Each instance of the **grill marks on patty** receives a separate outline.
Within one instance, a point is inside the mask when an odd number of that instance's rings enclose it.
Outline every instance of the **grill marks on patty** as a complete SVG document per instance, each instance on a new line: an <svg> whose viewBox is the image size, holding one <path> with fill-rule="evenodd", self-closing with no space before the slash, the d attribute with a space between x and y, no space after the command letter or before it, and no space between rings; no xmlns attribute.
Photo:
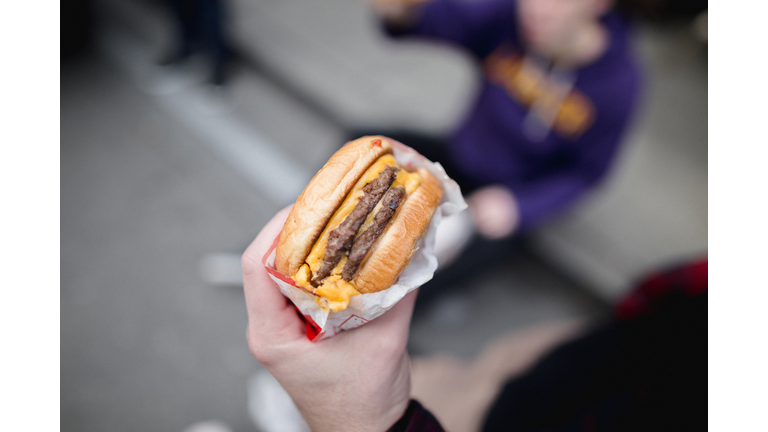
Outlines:
<svg viewBox="0 0 768 432"><path fill-rule="evenodd" d="M329 234L326 250L319 270L313 276L312 283L318 284L329 275L344 255L351 247L355 236L369 213L373 210L395 180L398 169L391 166L387 166L376 179L370 182L362 189L364 193L353 210L341 224Z"/></svg>
<svg viewBox="0 0 768 432"><path fill-rule="evenodd" d="M395 188L389 189L382 199L382 206L374 218L373 224L360 235L354 242L349 253L349 255L342 272L342 278L346 281L350 281L357 270L366 254L376 241L395 213L398 207L405 195L405 189L401 186Z"/></svg>

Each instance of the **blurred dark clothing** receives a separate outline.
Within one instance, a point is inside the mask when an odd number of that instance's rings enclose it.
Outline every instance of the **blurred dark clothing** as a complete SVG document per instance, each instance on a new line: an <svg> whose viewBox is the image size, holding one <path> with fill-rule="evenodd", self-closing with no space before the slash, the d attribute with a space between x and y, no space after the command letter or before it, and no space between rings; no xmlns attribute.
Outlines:
<svg viewBox="0 0 768 432"><path fill-rule="evenodd" d="M610 167L635 107L640 87L640 73L630 49L625 21L616 12L609 12L601 21L609 33L610 41L606 53L591 63L574 70L559 69L528 52L518 32L517 3L512 0L469 2L437 0L423 6L418 22L408 29L388 29L393 36L413 35L445 41L466 49L483 65L484 79L479 95L467 117L449 140L447 158L437 161L456 167L456 171L473 187L501 184L509 188L518 200L521 216L520 230L525 230L562 211L602 179Z"/></svg>
<svg viewBox="0 0 768 432"><path fill-rule="evenodd" d="M61 25L60 34L60 51L62 59L67 59L75 56L86 50L89 46L93 38L93 29L94 25L92 0L71 0L60 3L60 21Z"/></svg>
<svg viewBox="0 0 768 432"><path fill-rule="evenodd" d="M707 430L708 388L708 302L708 263L704 260L648 277L630 294L617 304L615 319L575 341L564 344L547 355L527 373L506 383L487 415L483 431L690 431ZM436 419L429 427L417 426L405 428L408 432L440 430ZM424 419L429 417L414 413L413 417Z"/></svg>
<svg viewBox="0 0 768 432"><path fill-rule="evenodd" d="M708 9L708 0L616 0L616 6L622 10L629 14L636 15L646 20L660 22L691 19Z"/></svg>
<svg viewBox="0 0 768 432"><path fill-rule="evenodd" d="M225 28L225 6L223 0L165 0L176 19L178 30L178 44L169 58L165 59L163 63L172 63L181 61L193 53L198 52L203 53L208 56L212 67L212 81L217 84L222 84L225 78L225 69L231 53L226 37Z"/></svg>

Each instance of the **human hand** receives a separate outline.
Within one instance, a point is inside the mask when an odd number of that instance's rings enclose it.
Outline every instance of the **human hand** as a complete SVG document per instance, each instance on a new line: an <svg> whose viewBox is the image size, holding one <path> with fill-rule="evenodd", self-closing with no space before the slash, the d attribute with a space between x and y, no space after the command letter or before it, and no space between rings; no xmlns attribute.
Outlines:
<svg viewBox="0 0 768 432"><path fill-rule="evenodd" d="M478 190L467 198L470 213L480 234L489 239L498 239L509 236L517 230L519 223L519 210L516 199L509 189L500 185L491 185Z"/></svg>
<svg viewBox="0 0 768 432"><path fill-rule="evenodd" d="M413 24L416 20L418 16L418 7L423 4L432 0L369 0L373 9L390 27L399 28L406 28Z"/></svg>
<svg viewBox="0 0 768 432"><path fill-rule="evenodd" d="M247 339L252 353L275 378L292 398L307 423L315 432L334 431L385 431L398 421L408 407L410 388L410 369L406 346L416 292L411 292L382 316L362 326L319 342L310 342L305 335L305 325L293 304L282 294L266 272L261 262L262 257L281 230L290 208L284 208L266 225L245 252L242 259L245 295L248 317Z"/></svg>

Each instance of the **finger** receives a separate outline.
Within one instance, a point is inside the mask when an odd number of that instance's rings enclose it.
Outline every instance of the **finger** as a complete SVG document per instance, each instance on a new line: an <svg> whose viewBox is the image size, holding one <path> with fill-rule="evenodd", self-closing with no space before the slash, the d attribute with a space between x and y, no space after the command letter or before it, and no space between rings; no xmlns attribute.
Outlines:
<svg viewBox="0 0 768 432"><path fill-rule="evenodd" d="M264 227L243 254L243 266L244 276L247 277L255 271L262 269L261 262L263 255L273 242L281 230L293 205L281 209Z"/></svg>
<svg viewBox="0 0 768 432"><path fill-rule="evenodd" d="M249 327L252 335L277 335L282 337L291 338L303 335L303 325L292 303L282 294L277 286L267 273L262 264L262 258L274 241L281 229L290 210L290 206L277 213L266 225L245 252L242 259L244 292L249 320Z"/></svg>
<svg viewBox="0 0 768 432"><path fill-rule="evenodd" d="M387 312L391 315L387 319L393 320L394 324L395 330L407 334L409 331L414 308L418 293L418 288L409 293L391 309Z"/></svg>

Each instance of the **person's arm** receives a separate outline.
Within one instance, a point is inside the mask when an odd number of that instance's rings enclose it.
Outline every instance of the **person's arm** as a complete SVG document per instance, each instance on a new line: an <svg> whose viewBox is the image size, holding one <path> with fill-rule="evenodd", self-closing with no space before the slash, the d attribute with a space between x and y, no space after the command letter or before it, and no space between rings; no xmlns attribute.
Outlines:
<svg viewBox="0 0 768 432"><path fill-rule="evenodd" d="M471 215L479 232L488 239L499 239L527 229L562 211L595 186L606 175L613 162L629 116L618 116L618 118L609 117L607 123L614 126L607 128L602 126L595 131L588 132L580 139L575 142L554 144L549 145L569 146L575 149L581 149L571 162L556 171L544 172L524 183L494 184L478 189L467 198ZM549 140L562 140L558 136L552 135Z"/></svg>
<svg viewBox="0 0 768 432"><path fill-rule="evenodd" d="M382 17L391 36L413 35L437 39L463 46L482 58L495 48L502 34L514 34L516 25L516 2L493 0L474 1L438 0L374 0L374 10Z"/></svg>
<svg viewBox="0 0 768 432"><path fill-rule="evenodd" d="M485 237L491 239L503 238L531 227L568 207L583 194L594 187L605 175L612 164L622 129L618 124L615 129L596 139L589 135L570 145L584 148L573 163L555 172L543 173L523 184L508 185L494 184L478 189L467 198L471 215L478 230Z"/></svg>
<svg viewBox="0 0 768 432"><path fill-rule="evenodd" d="M288 207L277 214L262 230L245 252L242 258L245 297L248 315L247 340L252 353L275 378L292 398L307 423L315 432L334 431L386 431L396 425L406 412L409 405L410 381L409 358L405 350L416 291L410 293L391 309L380 317L356 329L343 332L329 339L318 342L310 342L305 335L305 324L293 304L282 294L266 272L261 262L262 257L280 231L288 214ZM407 430L437 430L428 428Z"/></svg>
<svg viewBox="0 0 768 432"><path fill-rule="evenodd" d="M584 148L573 163L557 172L545 174L511 190L519 208L519 230L523 230L555 215L571 205L584 194L595 187L605 177L612 164L622 135L623 125L616 125L616 127L600 136L587 135L571 145Z"/></svg>

